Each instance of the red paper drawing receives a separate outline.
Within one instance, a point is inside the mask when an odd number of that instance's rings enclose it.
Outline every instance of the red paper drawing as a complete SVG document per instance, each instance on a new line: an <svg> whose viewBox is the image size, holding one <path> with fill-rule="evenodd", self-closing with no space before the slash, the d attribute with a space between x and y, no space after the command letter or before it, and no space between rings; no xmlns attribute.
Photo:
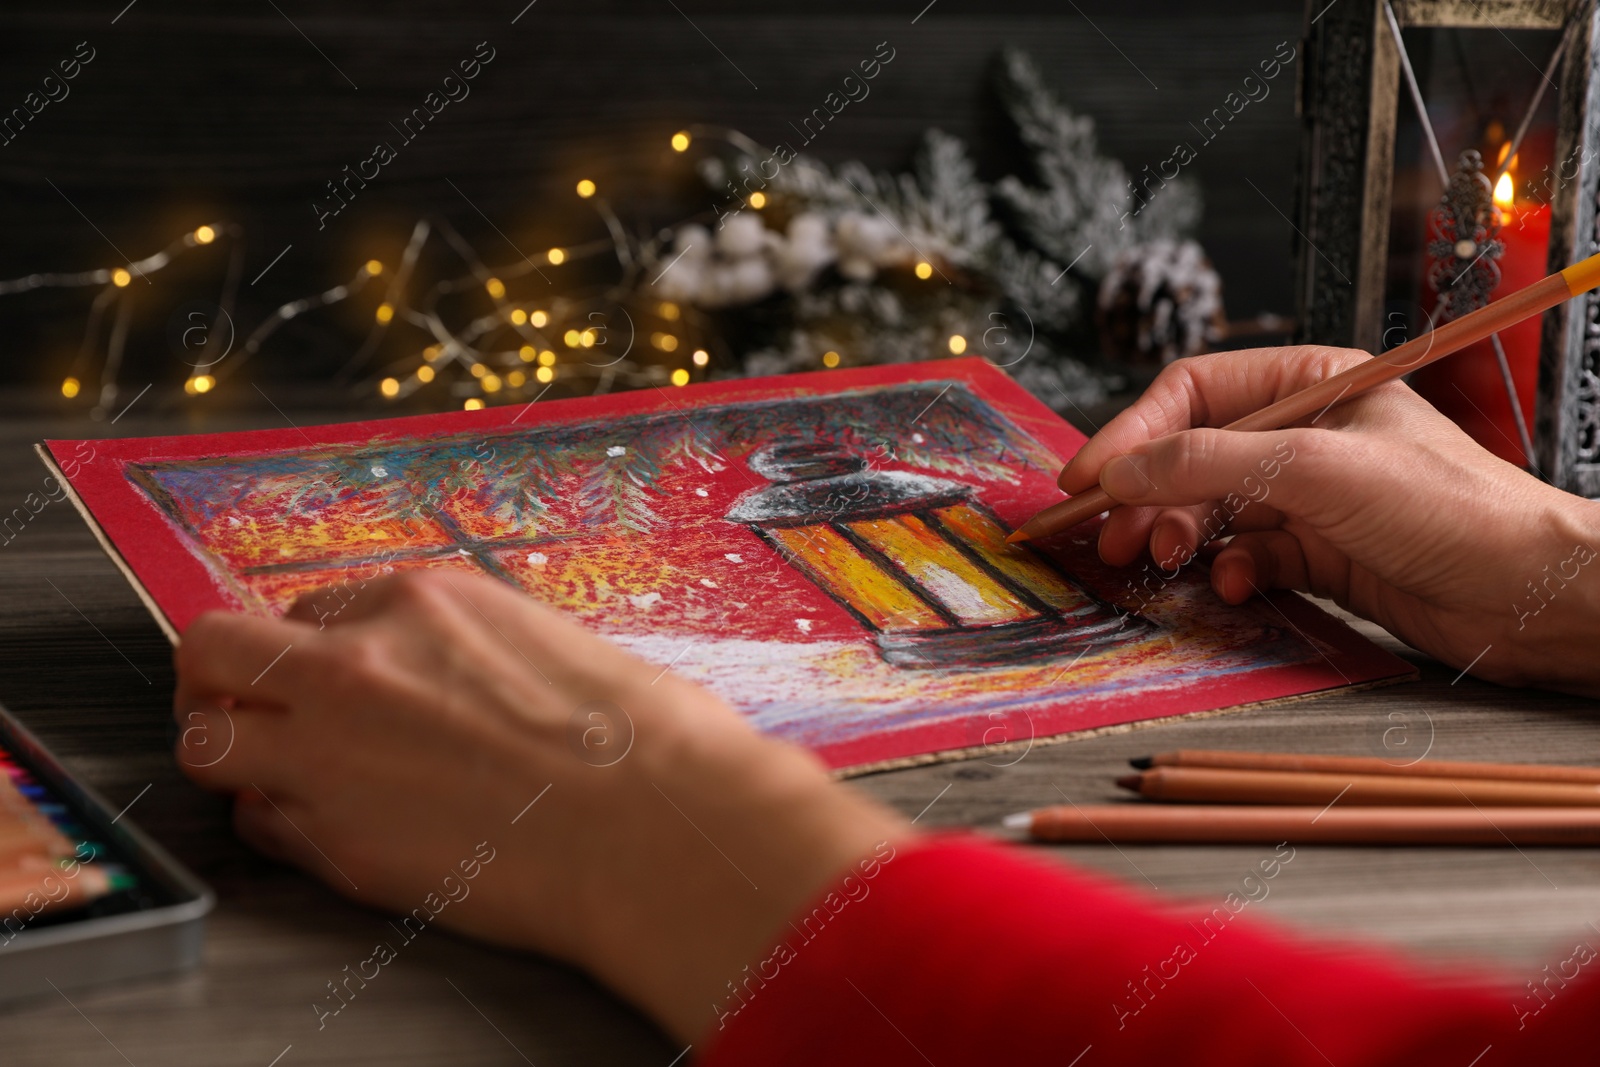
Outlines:
<svg viewBox="0 0 1600 1067"><path fill-rule="evenodd" d="M1004 535L1056 493L1053 475L1084 438L981 359L692 386L469 412L276 431L90 442L50 441L46 447L112 552L172 637L211 607L273 615L318 588L317 611L333 616L378 575L424 567L492 575L568 612L608 637L721 693L759 728L813 748L833 767L858 769L963 749L987 750L1006 763L1035 739L1404 676L1412 670L1292 594L1233 609L1215 599L1198 564L1158 583L1100 564L1088 527L1030 546L1005 546Z"/></svg>

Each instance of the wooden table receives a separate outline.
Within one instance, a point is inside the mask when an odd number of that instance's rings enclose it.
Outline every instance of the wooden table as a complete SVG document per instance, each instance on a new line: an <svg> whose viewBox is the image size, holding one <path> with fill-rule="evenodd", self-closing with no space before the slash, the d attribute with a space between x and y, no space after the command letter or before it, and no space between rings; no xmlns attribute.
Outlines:
<svg viewBox="0 0 1600 1067"><path fill-rule="evenodd" d="M215 888L220 903L209 923L203 967L189 973L58 995L41 982L41 997L0 1008L7 1065L239 1065L621 1063L667 1066L683 1050L587 979L559 965L429 932L319 1033L311 1005L344 965L357 963L388 930L383 916L352 905L318 883L252 855L229 832L227 803L188 784L171 757L170 647L67 502L51 504L8 542L0 534L0 698L85 780L119 806L138 799L127 815ZM1011 767L1012 754L875 775L855 783L929 826L993 826L1003 814L1056 800L1058 787L1076 801L1110 800L1126 758L1164 748L1245 746L1370 754L1428 753L1444 759L1579 761L1600 757L1595 701L1485 685L1410 652L1373 626L1361 629L1419 665L1418 682L1033 749ZM1600 943L1600 866L1595 855L1576 849L1300 848L1249 920L1267 919L1335 939L1378 939L1429 955L1499 962L1515 986L1583 940ZM1210 910L1271 850L1254 847L1071 846L1046 851L1199 910ZM29 398L0 397L0 443L0 518L40 484L43 473L30 444L46 437L168 433L283 424L278 414L197 421L127 415L114 428L67 417L43 418ZM296 423L314 423L319 414L284 403Z"/></svg>

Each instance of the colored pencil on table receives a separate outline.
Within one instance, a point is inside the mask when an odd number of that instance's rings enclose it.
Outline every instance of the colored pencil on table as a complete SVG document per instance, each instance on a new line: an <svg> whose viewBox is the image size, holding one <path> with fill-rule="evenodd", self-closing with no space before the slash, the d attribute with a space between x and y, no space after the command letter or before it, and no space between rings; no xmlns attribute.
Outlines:
<svg viewBox="0 0 1600 1067"><path fill-rule="evenodd" d="M1185 749L1159 753L1130 760L1130 765L1141 771L1159 767L1202 767L1247 770L1296 771L1319 773L1486 779L1535 782L1559 782L1600 785L1600 767L1561 765L1419 760L1398 764L1381 758L1221 750Z"/></svg>
<svg viewBox="0 0 1600 1067"><path fill-rule="evenodd" d="M1118 779L1116 784L1151 800L1238 804L1315 805L1368 805L1404 806L1473 805L1507 807L1600 807L1600 786L1580 784L1376 775L1359 775L1189 767L1160 767Z"/></svg>
<svg viewBox="0 0 1600 1067"><path fill-rule="evenodd" d="M1588 258L1390 350L1226 425L1224 429L1235 431L1263 431L1283 428L1317 415L1328 408L1456 352L1480 340L1600 286L1600 254ZM1039 511L1006 538L1013 543L1062 532L1116 506L1117 502L1098 485Z"/></svg>
<svg viewBox="0 0 1600 1067"><path fill-rule="evenodd" d="M1027 831L1036 841L1095 843L1293 844L1511 846L1582 847L1600 845L1600 810L1582 808L1368 807L1260 806L1107 804L1050 807L1006 817L1006 827Z"/></svg>

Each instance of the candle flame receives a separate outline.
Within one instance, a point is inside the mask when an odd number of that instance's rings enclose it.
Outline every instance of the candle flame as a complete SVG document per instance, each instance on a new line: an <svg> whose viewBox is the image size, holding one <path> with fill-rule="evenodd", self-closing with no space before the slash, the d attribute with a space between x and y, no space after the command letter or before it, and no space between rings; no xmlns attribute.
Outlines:
<svg viewBox="0 0 1600 1067"><path fill-rule="evenodd" d="M1493 191L1493 200L1496 205L1502 207L1511 207L1514 201L1513 183L1509 173L1503 173L1497 181Z"/></svg>

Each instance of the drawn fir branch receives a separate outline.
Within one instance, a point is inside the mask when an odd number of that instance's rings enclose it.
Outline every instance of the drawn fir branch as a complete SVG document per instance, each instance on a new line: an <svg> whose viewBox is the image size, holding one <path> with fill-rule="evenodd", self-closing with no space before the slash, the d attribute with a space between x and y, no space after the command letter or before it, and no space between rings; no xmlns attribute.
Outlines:
<svg viewBox="0 0 1600 1067"><path fill-rule="evenodd" d="M643 533L665 523L654 507L664 472L702 471L713 476L745 462L753 449L773 441L812 441L864 459L870 467L895 464L972 483L1018 484L1023 463L1053 473L1060 461L959 382L932 381L833 396L735 405L638 423L602 423L483 439L357 447L297 455L291 463L267 460L203 472L161 472L157 475L180 502L210 501L237 507L247 487L260 499L251 509L277 516L315 516L326 508L365 522L434 523L447 514L484 516L506 536L533 536L548 530L615 525Z"/></svg>
<svg viewBox="0 0 1600 1067"><path fill-rule="evenodd" d="M526 447L486 463L484 508L495 519L523 536L533 536L542 530L564 528L569 524L554 508L563 498L558 486L562 477L571 473L570 466L563 464L560 470L545 451L536 447Z"/></svg>
<svg viewBox="0 0 1600 1067"><path fill-rule="evenodd" d="M317 457L315 464L290 492L281 512L286 515L306 514L337 506L346 509L349 516L371 522L403 520L411 516L414 498L406 472L399 469L390 470L382 456L364 452L343 452Z"/></svg>
<svg viewBox="0 0 1600 1067"><path fill-rule="evenodd" d="M646 449L617 445L608 446L604 456L595 460L589 471L583 476L579 493L579 506L586 524L593 527L612 521L638 532L648 532L663 520L648 504L662 469Z"/></svg>
<svg viewBox="0 0 1600 1067"><path fill-rule="evenodd" d="M672 464L685 467L695 464L708 473L716 473L726 469L726 459L718 445L710 440L709 435L703 435L698 428L688 427L674 436L661 451L661 466Z"/></svg>

